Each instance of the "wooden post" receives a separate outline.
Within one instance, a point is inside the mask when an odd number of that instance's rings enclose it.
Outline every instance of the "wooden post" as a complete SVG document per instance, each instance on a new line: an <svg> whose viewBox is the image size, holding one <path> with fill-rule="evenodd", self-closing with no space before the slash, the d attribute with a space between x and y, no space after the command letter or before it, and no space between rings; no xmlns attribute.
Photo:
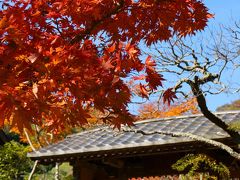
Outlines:
<svg viewBox="0 0 240 180"><path fill-rule="evenodd" d="M102 167L97 165L93 163L91 163L84 161L78 161L80 160L71 163L71 164L73 167L73 174L74 180L88 180L101 179L108 180L109 178L108 174L106 172Z"/></svg>
<svg viewBox="0 0 240 180"><path fill-rule="evenodd" d="M95 166L87 162L83 161L81 161L77 160L73 165L73 172L74 180L92 180L94 179L95 171L96 171Z"/></svg>
<svg viewBox="0 0 240 180"><path fill-rule="evenodd" d="M123 166L122 168L118 169L118 175L117 180L127 180L128 178L128 174L127 176L126 170Z"/></svg>
<svg viewBox="0 0 240 180"><path fill-rule="evenodd" d="M73 176L74 180L80 180L80 163L77 159L76 161L71 163L71 164L73 167Z"/></svg>

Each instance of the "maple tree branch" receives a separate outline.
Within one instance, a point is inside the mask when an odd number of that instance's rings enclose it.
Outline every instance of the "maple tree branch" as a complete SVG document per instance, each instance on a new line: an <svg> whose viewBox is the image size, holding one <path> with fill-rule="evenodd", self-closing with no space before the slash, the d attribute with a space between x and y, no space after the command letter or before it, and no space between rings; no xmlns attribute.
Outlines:
<svg viewBox="0 0 240 180"><path fill-rule="evenodd" d="M130 132L139 133L143 135L151 135L158 134L165 135L169 135L173 137L186 137L197 141L206 143L219 148L227 152L228 154L237 159L240 160L240 153L239 153L235 151L230 147L220 142L206 138L202 136L196 135L186 132L176 132L164 131L160 131L146 132L142 130L132 129L127 128L122 130L125 132Z"/></svg>
<svg viewBox="0 0 240 180"><path fill-rule="evenodd" d="M57 20L53 22L56 24L55 30L56 28L56 30L62 38L62 33L60 29L58 20Z"/></svg>
<svg viewBox="0 0 240 180"><path fill-rule="evenodd" d="M36 151L36 149L33 145L27 132L25 128L24 127L24 132L28 142L31 148L35 153Z"/></svg>
<svg viewBox="0 0 240 180"><path fill-rule="evenodd" d="M50 145L50 143L47 139L45 135L44 137L43 137L47 145Z"/></svg>
<svg viewBox="0 0 240 180"><path fill-rule="evenodd" d="M36 139L38 143L41 148L43 147L41 143L40 136L40 134L42 130L41 128L40 131L37 125L33 125L35 126L36 135Z"/></svg>
<svg viewBox="0 0 240 180"><path fill-rule="evenodd" d="M117 5L117 6L112 12L108 13L99 20L98 21L94 21L91 27L87 28L84 32L77 35L70 41L70 44L74 44L80 41L85 37L90 34L91 34L91 33L96 27L104 22L104 20L105 20L111 17L111 16L116 14L120 12L124 6L125 3L124 0L121 0Z"/></svg>

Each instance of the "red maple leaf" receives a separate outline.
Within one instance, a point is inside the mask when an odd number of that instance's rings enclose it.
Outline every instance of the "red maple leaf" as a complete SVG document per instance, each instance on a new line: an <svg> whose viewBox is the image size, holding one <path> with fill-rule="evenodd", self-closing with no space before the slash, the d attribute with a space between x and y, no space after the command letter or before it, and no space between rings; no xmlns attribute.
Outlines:
<svg viewBox="0 0 240 180"><path fill-rule="evenodd" d="M172 88L168 88L165 92L164 90L163 97L163 102L166 103L167 101L168 105L172 104L170 103L175 101L173 100L178 98L177 97L175 93L175 92L172 91Z"/></svg>

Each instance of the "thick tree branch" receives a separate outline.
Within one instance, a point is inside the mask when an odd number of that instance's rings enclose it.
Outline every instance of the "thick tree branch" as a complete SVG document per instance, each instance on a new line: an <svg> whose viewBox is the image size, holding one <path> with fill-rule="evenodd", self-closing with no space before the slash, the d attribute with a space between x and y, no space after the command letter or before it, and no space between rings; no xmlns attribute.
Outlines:
<svg viewBox="0 0 240 180"><path fill-rule="evenodd" d="M235 158L239 160L240 160L240 153L239 153L235 151L230 147L220 142L213 140L197 135L195 135L190 133L184 132L177 132L163 131L159 131L147 132L140 130L127 128L122 130L125 132L130 132L139 133L145 135L155 135L153 134L169 135L175 137L186 137L197 141L206 143L219 148L225 151L230 155Z"/></svg>
<svg viewBox="0 0 240 180"><path fill-rule="evenodd" d="M199 77L195 76L195 78L194 82L190 81L188 81L188 83L191 87L193 93L197 100L198 105L201 111L205 117L213 123L221 128L226 132L233 138L236 143L240 143L240 137L239 133L233 130L229 129L229 127L226 123L216 116L208 109L205 97L202 91L199 86L204 83L205 83L206 79L202 80L197 78ZM213 76L212 78L214 78Z"/></svg>

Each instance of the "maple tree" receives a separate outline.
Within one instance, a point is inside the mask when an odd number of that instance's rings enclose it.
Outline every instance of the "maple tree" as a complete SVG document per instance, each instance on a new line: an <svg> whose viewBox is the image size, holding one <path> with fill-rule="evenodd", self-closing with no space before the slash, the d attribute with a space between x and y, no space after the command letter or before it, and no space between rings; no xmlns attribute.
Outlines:
<svg viewBox="0 0 240 180"><path fill-rule="evenodd" d="M12 126L17 126L21 133L25 127L31 130L31 124L35 124L41 127L44 123L50 131L54 129L63 129L67 126L84 125L89 117L89 107L93 107L103 112L109 112L104 120L109 121L120 129L120 124L131 124L133 120L127 106L131 98L131 92L125 80L133 78L140 80L139 87L140 96L145 97L162 85L163 77L155 71L155 62L149 56L144 64L140 59L141 52L137 45L141 42L149 46L159 41L167 40L175 34L179 36L186 36L204 28L208 20L212 16L202 2L198 0L140 0L136 1L128 0L42 0L35 1L14 0L5 0L1 2L2 8L0 12L0 105L0 127L7 121L11 121ZM175 95L169 89L164 97L169 103Z"/></svg>

